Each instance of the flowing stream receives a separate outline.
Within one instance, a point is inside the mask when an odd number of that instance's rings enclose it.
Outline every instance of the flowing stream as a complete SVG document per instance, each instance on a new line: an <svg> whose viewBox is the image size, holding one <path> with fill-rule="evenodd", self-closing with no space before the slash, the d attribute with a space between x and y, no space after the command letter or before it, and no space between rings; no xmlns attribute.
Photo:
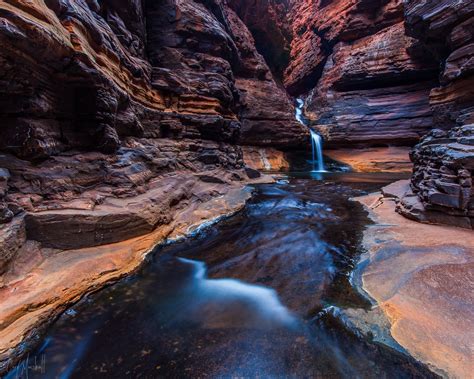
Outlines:
<svg viewBox="0 0 474 379"><path fill-rule="evenodd" d="M370 222L360 204L350 201L350 197L366 193L398 178L384 174L363 175L350 173L324 174L324 180L315 180L303 172L274 184L255 186L255 195L243 211L202 231L194 237L157 247L137 274L86 298L66 312L48 331L36 353L29 357L45 363L43 372L29 372L30 378L146 378L247 377L396 378L433 377L432 373L408 356L363 337L348 328L333 309L359 308L368 309L371 305L351 284L351 274L361 250L360 244L363 228ZM18 371L12 370L8 378L14 378Z"/></svg>

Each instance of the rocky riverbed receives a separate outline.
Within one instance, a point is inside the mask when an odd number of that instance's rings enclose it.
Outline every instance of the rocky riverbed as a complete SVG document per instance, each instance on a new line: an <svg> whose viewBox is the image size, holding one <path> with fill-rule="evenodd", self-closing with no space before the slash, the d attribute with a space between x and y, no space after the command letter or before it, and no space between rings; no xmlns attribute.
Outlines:
<svg viewBox="0 0 474 379"><path fill-rule="evenodd" d="M396 176L392 174L342 174L318 180L307 176L284 179L275 184L258 185L254 196L238 214L205 229L192 238L157 247L141 269L129 278L84 300L67 311L47 333L30 359L45 360L43 376L50 377L61 375L76 377L114 376L120 373L131 375L188 377L241 375L247 377L277 375L294 376L309 376L420 377L436 377L430 370L404 352L372 340L344 322L339 311L347 309L369 310L372 304L351 285L351 273L357 263L361 250L360 244L364 227L369 221L363 207L348 197L376 189ZM11 374L23 371L22 364Z"/></svg>

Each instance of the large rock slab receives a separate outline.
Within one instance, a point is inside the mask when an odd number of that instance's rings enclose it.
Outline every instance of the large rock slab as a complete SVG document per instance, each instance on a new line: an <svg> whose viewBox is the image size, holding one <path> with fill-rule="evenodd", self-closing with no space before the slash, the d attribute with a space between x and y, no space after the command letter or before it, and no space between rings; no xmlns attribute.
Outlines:
<svg viewBox="0 0 474 379"><path fill-rule="evenodd" d="M363 244L367 251L362 257L358 266L364 290L372 297L390 320L392 337L414 357L429 365L434 371L446 377L469 378L472 372L472 356L474 291L472 274L474 267L474 236L471 231L448 226L421 224L403 217L394 211L396 204L393 198L384 197L377 193L356 199L367 207L374 222L364 233ZM403 194L403 188L409 189L408 182L405 181L385 191L397 195Z"/></svg>
<svg viewBox="0 0 474 379"><path fill-rule="evenodd" d="M144 194L124 199L107 198L92 210L70 209L62 209L27 213L25 220L28 239L40 242L43 247L62 249L74 249L118 242L149 233L158 227L163 227L171 222L171 212L173 205L189 200L192 195L196 179L190 178L171 178L162 178L155 188L151 188Z"/></svg>

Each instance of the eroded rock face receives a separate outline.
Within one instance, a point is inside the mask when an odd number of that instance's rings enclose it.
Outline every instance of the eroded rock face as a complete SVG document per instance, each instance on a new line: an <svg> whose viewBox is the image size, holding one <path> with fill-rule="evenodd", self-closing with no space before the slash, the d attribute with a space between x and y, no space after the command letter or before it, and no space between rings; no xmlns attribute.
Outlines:
<svg viewBox="0 0 474 379"><path fill-rule="evenodd" d="M294 24L293 63L286 71L285 83L290 92L302 94L309 91L305 106L305 112L313 127L320 131L329 147L363 145L411 145L432 128L432 114L428 98L431 88L437 85L438 63L429 53L421 48L417 40L406 35L403 14L403 2L398 0L386 1L371 1L355 0L351 1L317 2L295 2L293 9ZM301 13L307 14L305 20L299 17Z"/></svg>
<svg viewBox="0 0 474 379"><path fill-rule="evenodd" d="M292 61L285 73L285 84L291 93L299 94L307 92L315 87L323 69L324 65L334 46L339 42L351 42L373 34L403 19L402 4L400 0L387 1L383 0L348 0L326 1L294 0L292 3L291 14L293 30L293 37L291 53Z"/></svg>
<svg viewBox="0 0 474 379"><path fill-rule="evenodd" d="M290 46L292 38L291 23L288 14L290 4L290 0L263 0L259 1L243 0L228 0L227 4L231 7L245 24L255 40L255 45L260 54L262 54L277 80L281 80L284 72L290 61Z"/></svg>
<svg viewBox="0 0 474 379"><path fill-rule="evenodd" d="M473 31L474 23L474 4L470 1L457 1L423 2L407 1L405 11L407 31L422 42L426 48L441 60L440 84L430 92L430 104L433 110L434 130L417 145L411 155L415 167L411 182L411 192L404 197L398 210L406 216L422 221L438 223L446 223L467 228L474 228L474 194L472 184L472 178L474 170L474 59Z"/></svg>
<svg viewBox="0 0 474 379"><path fill-rule="evenodd" d="M415 1L407 1L405 9L405 13L407 33L420 40L422 44L441 60L440 85L431 92L430 101L434 111L434 117L438 127L445 125L449 127L455 126L460 116L467 118L466 109L474 106L474 89L473 85L474 63L474 42L473 38L474 18L474 4L468 0L453 2L448 1L432 2L425 2L421 4Z"/></svg>
<svg viewBox="0 0 474 379"><path fill-rule="evenodd" d="M412 155L414 170L411 192L398 209L409 217L428 222L445 223L471 228L472 224L472 127L474 120L474 5L470 0L453 1L413 1L387 0L375 1L353 0L327 1L294 1L290 4L292 34L290 62L284 74L284 83L290 93L300 95L309 92L305 102L305 114L311 125L322 134L328 147L380 145L415 145L425 133L437 129L418 145Z"/></svg>
<svg viewBox="0 0 474 379"><path fill-rule="evenodd" d="M255 50L254 43L246 27L231 10L219 1L202 2L174 0L162 2L148 2L144 8L141 1L130 0L97 2L93 1L63 1L29 2L19 1L3 2L0 8L2 87L0 95L0 113L5 121L1 133L1 148L25 159L42 159L72 148L86 148L111 153L121 147L121 139L128 136L141 136L147 133L162 136L199 138L235 142L239 139L240 119L240 94L235 85L235 77L251 78L265 87L273 86L273 97L285 97L284 92L276 86L264 60ZM295 137L290 143L298 145L301 129L295 123ZM288 118L294 111L288 101L282 110Z"/></svg>
<svg viewBox="0 0 474 379"><path fill-rule="evenodd" d="M405 35L404 8L402 0L339 0L335 1L289 0L269 0L257 3L245 0L231 0L230 5L247 24L256 40L256 47L267 59L273 71L282 82L289 93L295 97L309 94L306 103L305 113L314 128L318 129L325 136L327 147L358 144L367 145L391 144L400 145L413 145L423 135L431 129L432 116L428 98L429 91L438 84L438 61L432 57L430 52L423 49L417 40ZM275 57L280 57L279 65L275 64Z"/></svg>
<svg viewBox="0 0 474 379"><path fill-rule="evenodd" d="M328 59L321 78L317 86L310 94L306 102L306 114L313 122L314 127L320 130L332 146L366 144L390 144L395 145L416 143L423 134L430 130L432 123L432 114L429 103L429 91L437 83L433 79L438 67L429 62L416 59L408 54L408 49L416 43L413 39L405 35L403 21L384 29L374 35L362 38L352 43L339 42L334 48L332 54Z"/></svg>
<svg viewBox="0 0 474 379"><path fill-rule="evenodd" d="M217 194L196 193L198 187L170 179L176 171L189 176L192 184L201 181L211 188L214 179L224 186L237 186L250 179L245 171L240 144L270 145L288 148L300 145L306 138L306 130L293 119L294 108L284 89L277 85L263 57L256 51L254 39L244 23L226 3L219 0L196 1L190 0L141 1L137 0L73 0L14 0L0 2L0 116L2 123L0 130L0 275L6 270L26 240L34 240L49 248L71 249L117 242L148 233L169 224L171 214L178 209L202 202ZM210 173L219 171L215 178Z"/></svg>
<svg viewBox="0 0 474 379"><path fill-rule="evenodd" d="M421 141L411 153L411 158L414 163L414 168L411 183L411 191L403 197L397 210L402 214L408 217L422 222L445 223L466 228L472 228L474 224L474 198L472 188L472 173L474 169L474 146L472 142L474 135L474 125L466 125L454 128L450 131L434 130Z"/></svg>
<svg viewBox="0 0 474 379"><path fill-rule="evenodd" d="M284 89L277 85L263 57L257 52L253 38L247 27L231 8L221 1L170 0L146 3L138 0L100 1L34 1L15 0L0 3L0 115L2 122L0 133L0 152L12 155L0 166L10 170L14 180L0 177L0 223L10 222L16 212L10 208L52 196L51 200L68 200L83 192L81 184L66 185L70 177L70 167L81 165L88 170L92 187L105 187L112 176L110 168L125 155L142 158L123 160L123 171L134 172L134 178L145 184L164 171L175 171L177 165L196 172L217 164L229 170L242 168L241 153L236 144L270 145L285 148L299 146L306 138L306 130L293 119L294 108ZM115 191L129 193L129 183L116 181L109 194L116 197ZM40 172L51 179L51 172L55 172L55 178L49 182L40 178ZM21 184L16 178L26 170L30 176L23 176ZM170 152L161 150L176 141ZM207 146L206 154L200 156L201 146ZM196 167L195 160L201 160L205 167ZM33 192L24 191L24 187L36 188ZM184 153L177 158L176 149ZM39 191L35 179L42 183ZM37 205L27 208L33 212ZM32 199L25 194L35 193ZM28 162L41 162L33 166Z"/></svg>

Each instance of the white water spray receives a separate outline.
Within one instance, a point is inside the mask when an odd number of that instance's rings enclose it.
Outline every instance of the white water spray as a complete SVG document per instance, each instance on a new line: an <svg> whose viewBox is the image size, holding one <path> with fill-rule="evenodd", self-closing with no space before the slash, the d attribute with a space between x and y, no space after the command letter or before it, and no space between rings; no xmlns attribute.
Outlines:
<svg viewBox="0 0 474 379"><path fill-rule="evenodd" d="M313 171L322 172L326 172L324 165L324 163L322 151L322 139L320 135L314 131L315 130L310 129L311 140L312 146ZM315 168L315 154L316 152L317 164L317 171Z"/></svg>
<svg viewBox="0 0 474 379"><path fill-rule="evenodd" d="M297 105L295 109L295 117L297 120L299 122L310 130L310 134L312 150L312 156L313 172L326 172L324 165L324 162L322 150L322 139L320 135L309 127L303 115L304 100L300 99L296 99Z"/></svg>

